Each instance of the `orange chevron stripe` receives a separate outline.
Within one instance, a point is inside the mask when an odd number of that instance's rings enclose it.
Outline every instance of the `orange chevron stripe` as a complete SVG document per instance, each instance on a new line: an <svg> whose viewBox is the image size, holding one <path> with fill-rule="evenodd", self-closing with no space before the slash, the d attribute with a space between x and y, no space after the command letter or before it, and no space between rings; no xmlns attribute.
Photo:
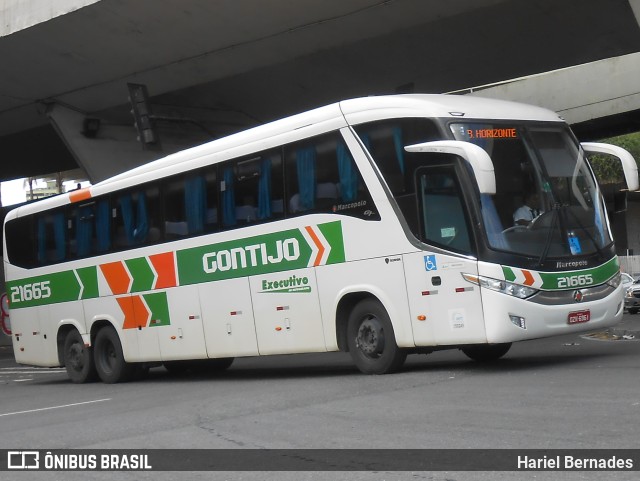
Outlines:
<svg viewBox="0 0 640 481"><path fill-rule="evenodd" d="M141 296L124 296L116 299L124 315L123 329L132 329L140 327L147 327L147 323L150 316L150 312L145 305Z"/></svg>
<svg viewBox="0 0 640 481"><path fill-rule="evenodd" d="M310 226L306 226L305 228L307 232L312 239L314 243L315 243L319 250L313 265L318 267L324 254L326 249L318 237Z"/></svg>
<svg viewBox="0 0 640 481"><path fill-rule="evenodd" d="M135 314L136 327L146 327L151 313L144 303L141 296L131 296L131 300Z"/></svg>
<svg viewBox="0 0 640 481"><path fill-rule="evenodd" d="M118 262L109 263L100 265L100 268L113 294L118 295L128 293L129 287L131 284L131 279L123 263L118 261Z"/></svg>
<svg viewBox="0 0 640 481"><path fill-rule="evenodd" d="M134 306L130 296L116 298L120 308L124 314L123 329L131 329L137 327L136 323L136 319Z"/></svg>
<svg viewBox="0 0 640 481"><path fill-rule="evenodd" d="M177 285L176 280L176 275L174 257L174 253L172 252L165 253L149 256L149 260L153 266L158 276L155 283L154 289L160 289L174 287Z"/></svg>
<svg viewBox="0 0 640 481"><path fill-rule="evenodd" d="M522 270L523 273L525 278L524 285L529 286L534 285L532 284L536 281L535 280L533 276L530 272L526 270Z"/></svg>

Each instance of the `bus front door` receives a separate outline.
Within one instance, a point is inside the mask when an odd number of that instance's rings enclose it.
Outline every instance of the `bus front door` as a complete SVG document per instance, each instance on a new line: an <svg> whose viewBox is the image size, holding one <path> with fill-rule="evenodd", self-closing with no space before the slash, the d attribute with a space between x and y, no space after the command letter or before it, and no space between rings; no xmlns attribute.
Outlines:
<svg viewBox="0 0 640 481"><path fill-rule="evenodd" d="M463 191L460 184L460 166L452 162L436 165L419 167L416 171L416 190L420 230L419 236L426 248L422 251L405 255L405 269L415 342L417 346L450 345L486 342L486 336L479 287L465 280L463 274L478 275L477 260L471 255L473 251L473 239Z"/></svg>
<svg viewBox="0 0 640 481"><path fill-rule="evenodd" d="M477 273L477 261L439 253L425 251L404 255L405 273L415 346L453 345L486 342L486 337L479 288L464 280L462 274Z"/></svg>

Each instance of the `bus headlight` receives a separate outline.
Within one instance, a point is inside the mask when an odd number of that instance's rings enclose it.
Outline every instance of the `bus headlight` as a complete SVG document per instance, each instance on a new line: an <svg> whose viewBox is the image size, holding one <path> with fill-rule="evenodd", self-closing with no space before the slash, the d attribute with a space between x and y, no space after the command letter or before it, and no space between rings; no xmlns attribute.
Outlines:
<svg viewBox="0 0 640 481"><path fill-rule="evenodd" d="M622 281L622 277L619 271L618 273L611 278L608 282L606 283L612 287L616 288L620 285Z"/></svg>
<svg viewBox="0 0 640 481"><path fill-rule="evenodd" d="M527 286L512 283L504 280L500 280L478 275L462 273L464 279L481 287L516 297L521 299L525 299L533 295L538 292L538 290Z"/></svg>

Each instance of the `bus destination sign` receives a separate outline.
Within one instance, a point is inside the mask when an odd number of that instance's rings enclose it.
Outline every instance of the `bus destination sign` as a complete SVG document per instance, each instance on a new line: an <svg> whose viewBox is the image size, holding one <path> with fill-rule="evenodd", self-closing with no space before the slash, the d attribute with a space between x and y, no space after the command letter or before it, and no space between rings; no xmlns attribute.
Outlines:
<svg viewBox="0 0 640 481"><path fill-rule="evenodd" d="M480 128L476 129L467 129L467 135L469 139L514 139L518 138L517 132L517 128Z"/></svg>

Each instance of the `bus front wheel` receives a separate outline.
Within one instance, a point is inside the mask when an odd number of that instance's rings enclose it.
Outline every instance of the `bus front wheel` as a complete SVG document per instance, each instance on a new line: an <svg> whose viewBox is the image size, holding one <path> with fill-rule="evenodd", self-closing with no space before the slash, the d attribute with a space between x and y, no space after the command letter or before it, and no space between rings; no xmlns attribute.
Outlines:
<svg viewBox="0 0 640 481"><path fill-rule="evenodd" d="M129 380L134 370L134 365L130 364L125 361L120 340L116 331L113 327L110 326L101 328L97 333L94 345L94 355L96 371L101 380L105 383L111 384Z"/></svg>
<svg viewBox="0 0 640 481"><path fill-rule="evenodd" d="M499 344L481 344L468 346L461 349L463 353L473 360L480 362L489 362L497 360L506 354L511 347L512 343L503 343Z"/></svg>
<svg viewBox="0 0 640 481"><path fill-rule="evenodd" d="M401 367L406 358L407 352L397 346L391 322L386 309L375 299L366 299L359 302L353 309L349 317L347 328L347 338L349 351L354 362L360 371L367 374L384 374L396 371Z"/></svg>
<svg viewBox="0 0 640 481"><path fill-rule="evenodd" d="M84 383L96 379L96 373L92 350L90 347L86 346L82 337L76 329L72 329L66 336L63 349L63 359L68 376L73 383Z"/></svg>

